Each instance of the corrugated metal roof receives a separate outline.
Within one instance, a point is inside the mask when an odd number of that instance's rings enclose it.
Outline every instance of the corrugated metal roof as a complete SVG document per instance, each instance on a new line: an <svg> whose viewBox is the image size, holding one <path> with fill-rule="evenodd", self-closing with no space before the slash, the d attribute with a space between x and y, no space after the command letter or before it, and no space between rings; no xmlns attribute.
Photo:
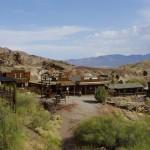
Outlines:
<svg viewBox="0 0 150 150"><path fill-rule="evenodd" d="M122 89L135 88L141 88L144 86L142 84L138 83L127 83L123 84L110 84L106 86L110 89Z"/></svg>

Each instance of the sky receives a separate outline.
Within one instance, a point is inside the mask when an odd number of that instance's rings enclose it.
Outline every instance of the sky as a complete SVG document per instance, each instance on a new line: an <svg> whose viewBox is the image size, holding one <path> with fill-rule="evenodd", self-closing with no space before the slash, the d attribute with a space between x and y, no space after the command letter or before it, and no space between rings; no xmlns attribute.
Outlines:
<svg viewBox="0 0 150 150"><path fill-rule="evenodd" d="M29 54L36 55L52 59L64 60L69 59L74 59L99 56L103 55L118 54L128 55L137 54L146 54L150 53L150 0L0 0L0 47L6 47L12 50L17 50L26 52Z"/></svg>

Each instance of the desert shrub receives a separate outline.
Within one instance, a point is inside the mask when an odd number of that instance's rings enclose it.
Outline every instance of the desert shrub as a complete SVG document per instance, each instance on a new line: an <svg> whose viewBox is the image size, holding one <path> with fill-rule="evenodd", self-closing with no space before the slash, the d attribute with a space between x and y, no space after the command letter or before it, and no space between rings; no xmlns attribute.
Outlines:
<svg viewBox="0 0 150 150"><path fill-rule="evenodd" d="M125 82L128 83L139 83L143 85L143 86L147 86L147 81L142 78L130 78L130 79Z"/></svg>
<svg viewBox="0 0 150 150"><path fill-rule="evenodd" d="M104 103L107 97L107 92L105 88L103 87L98 87L96 90L95 95L95 99L99 101L100 103Z"/></svg>
<svg viewBox="0 0 150 150"><path fill-rule="evenodd" d="M103 146L108 148L109 149L133 149L133 150L139 147L138 149L142 149L144 147L145 149L142 150L149 150L147 149L150 145L150 138L149 140L150 131L149 126L148 128L150 122L150 118L137 122L130 122L118 117L119 118L108 116L97 116L86 120L81 123L76 129L74 133L75 138L78 143L82 143L84 145L88 145L92 146L96 148L101 147Z"/></svg>
<svg viewBox="0 0 150 150"><path fill-rule="evenodd" d="M22 130L19 126L18 122L17 121L17 117L15 113L13 111L11 107L7 104L5 100L0 99L0 150L17 150L24 149L23 145L24 145L26 139L25 135Z"/></svg>

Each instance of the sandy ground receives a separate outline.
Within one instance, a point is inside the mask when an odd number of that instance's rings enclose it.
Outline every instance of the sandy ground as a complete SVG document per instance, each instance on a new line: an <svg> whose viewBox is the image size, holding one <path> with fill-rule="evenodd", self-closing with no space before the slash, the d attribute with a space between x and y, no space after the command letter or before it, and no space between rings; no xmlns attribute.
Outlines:
<svg viewBox="0 0 150 150"><path fill-rule="evenodd" d="M58 112L61 116L63 122L61 127L59 131L61 137L63 141L63 150L69 150L73 149L74 145L73 138L72 140L73 134L73 132L76 126L83 120L91 116L94 116L103 113L113 113L113 107L112 107L109 105L105 104L105 105L98 103L95 99L93 95L89 95L85 96L80 96L82 97L76 96L70 96L66 98L66 104L65 102L61 102L62 105L64 105L64 109L62 109Z"/></svg>

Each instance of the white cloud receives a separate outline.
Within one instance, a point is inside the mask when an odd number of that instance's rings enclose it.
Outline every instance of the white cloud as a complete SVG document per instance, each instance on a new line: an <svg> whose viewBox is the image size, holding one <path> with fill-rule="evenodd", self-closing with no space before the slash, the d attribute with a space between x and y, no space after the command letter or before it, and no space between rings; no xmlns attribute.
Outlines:
<svg viewBox="0 0 150 150"><path fill-rule="evenodd" d="M107 38L112 39L118 36L118 32L116 31L109 30L111 31L106 31L98 33L96 33L93 35L97 38L106 38L109 39Z"/></svg>
<svg viewBox="0 0 150 150"><path fill-rule="evenodd" d="M131 28L119 30L108 30L95 33L87 37L87 42L86 42L91 48L94 47L95 49L95 56L97 56L97 54L112 54L116 53L128 55L131 54L142 54L150 53L150 46L149 42L150 38L150 25L148 25L146 26L141 27L135 26L131 27Z"/></svg>
<svg viewBox="0 0 150 150"><path fill-rule="evenodd" d="M143 27L135 26L130 28L118 30L104 30L99 32L95 32L85 27L75 26L71 26L40 28L36 28L32 30L23 30L19 31L9 30L3 29L5 28L0 29L0 47L7 47L14 50L22 50L28 53L56 59L82 58L88 57L109 54L116 54L116 53L128 55L131 54L143 54L150 53L150 43L149 45L150 37L150 25L142 26ZM84 31L86 34L86 38L84 34L79 34L75 35L75 33L80 33ZM89 30L91 34L87 36L89 34Z"/></svg>
<svg viewBox="0 0 150 150"><path fill-rule="evenodd" d="M78 26L64 26L60 27L49 27L43 28L45 27L40 28L36 28L23 30L15 30L5 29L4 27L0 29L0 46L3 47L7 47L13 50L22 50L30 54L32 54L49 57L55 58L57 56L61 58L65 59L65 56L70 57L68 55L70 54L71 56L72 51L76 51L77 50L81 51L82 47L79 47L78 44L74 45L70 44L74 42L69 43L70 38L76 34L76 33L80 33L91 30L89 28ZM66 41L69 41L67 44Z"/></svg>
<svg viewBox="0 0 150 150"><path fill-rule="evenodd" d="M30 30L17 31L4 29L0 29L0 39L1 43L17 43L15 44L31 42L36 41L43 41L50 40L48 41L62 39L69 35L74 34L80 32L90 30L88 29L83 27L75 26L65 26L61 27L53 27L41 28Z"/></svg>
<svg viewBox="0 0 150 150"><path fill-rule="evenodd" d="M139 13L141 17L141 20L145 22L148 22L149 24L150 20L150 8L147 8L140 10Z"/></svg>

